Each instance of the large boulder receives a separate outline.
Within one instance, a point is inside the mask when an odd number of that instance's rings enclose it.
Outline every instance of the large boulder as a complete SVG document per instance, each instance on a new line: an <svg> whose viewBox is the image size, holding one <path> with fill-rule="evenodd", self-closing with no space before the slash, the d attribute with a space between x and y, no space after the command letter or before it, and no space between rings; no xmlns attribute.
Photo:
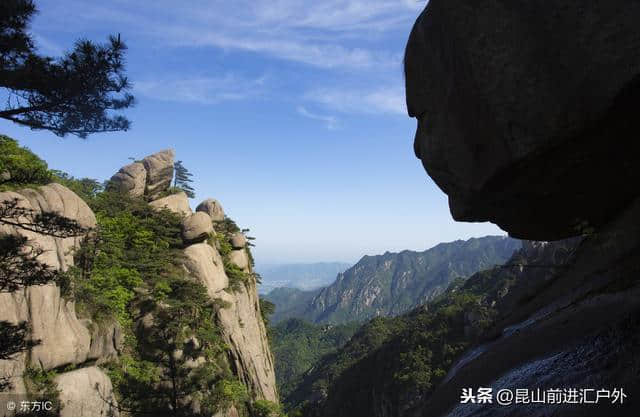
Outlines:
<svg viewBox="0 0 640 417"><path fill-rule="evenodd" d="M637 185L640 181L640 166L636 162L640 156L640 120L637 116L637 103L640 98L640 37L638 33L640 3L621 0L601 0L577 3L569 0L510 2L491 0L480 3L468 0L431 0L414 25L406 48L405 63L407 104L410 116L419 119L414 148L428 173L448 196L451 213L457 221L492 221L516 237L538 240L553 240L580 234L584 228L599 227L609 221L638 195Z"/></svg>
<svg viewBox="0 0 640 417"><path fill-rule="evenodd" d="M229 256L230 262L238 267L243 270L249 270L249 259L246 250L242 249L232 250Z"/></svg>
<svg viewBox="0 0 640 417"><path fill-rule="evenodd" d="M196 212L185 218L183 224L182 236L184 241L188 243L194 243L207 239L214 231L211 219L205 212Z"/></svg>
<svg viewBox="0 0 640 417"><path fill-rule="evenodd" d="M147 177L147 172L143 164L144 163L136 162L121 168L115 175L111 177L110 186L121 192L126 193L134 197L140 197L144 195Z"/></svg>
<svg viewBox="0 0 640 417"><path fill-rule="evenodd" d="M103 417L110 416L117 417L119 412L117 401L113 392L112 384L108 376L97 367L86 367L58 375L55 380L60 391L60 400L62 407L60 414L61 417Z"/></svg>
<svg viewBox="0 0 640 417"><path fill-rule="evenodd" d="M152 197L168 189L173 178L174 162L174 151L171 149L167 149L145 157L142 161L147 174L146 181L146 194Z"/></svg>
<svg viewBox="0 0 640 417"><path fill-rule="evenodd" d="M40 342L28 351L20 354L8 361L0 361L0 374L5 375L12 375L13 392L25 392L21 376L27 365L47 370L71 364L79 364L86 361L89 355L91 338L88 330L76 316L74 302L63 297L58 286L51 284L25 287L12 292L0 292L0 320L15 324L26 321L31 328L31 338ZM39 188L0 193L0 204L16 202L18 207L31 213L16 220L28 227L33 215L54 214L73 220L80 226L88 230L96 226L95 216L85 202L69 189L59 184L50 184ZM84 236L61 238L38 233L19 226L3 224L0 228L0 234L18 235L27 238L30 246L41 250L42 254L36 258L39 262L55 270L67 270L73 263L73 250Z"/></svg>
<svg viewBox="0 0 640 417"><path fill-rule="evenodd" d="M246 236L242 233L237 232L239 233L235 233L231 236L230 241L231 246L235 249L242 249L247 245L247 241Z"/></svg>
<svg viewBox="0 0 640 417"><path fill-rule="evenodd" d="M165 208L177 214L185 216L190 216L192 212L189 203L187 195L183 192L179 192L153 201L148 204L157 209L161 209Z"/></svg>
<svg viewBox="0 0 640 417"><path fill-rule="evenodd" d="M208 293L211 297L215 297L217 293L228 286L228 278L225 273L223 261L218 251L206 243L198 243L187 247L184 251L185 257L185 267L189 273L206 287Z"/></svg>
<svg viewBox="0 0 640 417"><path fill-rule="evenodd" d="M209 198L205 200L198 205L196 209L197 212L205 212L210 216L213 221L220 221L224 220L225 214L223 209L221 205L217 200Z"/></svg>

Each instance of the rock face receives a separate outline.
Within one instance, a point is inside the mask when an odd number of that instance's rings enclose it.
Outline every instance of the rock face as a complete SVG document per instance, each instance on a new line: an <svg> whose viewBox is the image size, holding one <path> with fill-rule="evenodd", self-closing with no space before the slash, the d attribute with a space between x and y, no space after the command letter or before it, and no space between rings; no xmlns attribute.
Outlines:
<svg viewBox="0 0 640 417"><path fill-rule="evenodd" d="M109 332L110 336L90 333L86 320L79 320L76 315L74 302L61 297L60 288L52 283L46 285L28 286L10 293L0 292L0 320L15 324L25 321L31 326L31 339L39 340L39 344L7 361L0 361L0 375L10 375L11 393L26 393L22 376L27 366L48 371L68 365L81 365L89 360L100 361L108 360L109 352L116 350L114 335L120 331L114 325ZM26 209L37 215L52 213L74 221L84 229L93 229L96 225L95 216L88 206L74 192L59 184L50 184L33 189L26 189L15 192L0 192L0 205L7 201L16 201L19 207ZM107 377L96 368L82 368L72 372L62 373L56 379L62 401L73 400L76 404L64 409L62 416L106 416L104 402L88 391L97 383L104 387L104 398L111 398L111 384ZM30 245L44 250L38 261L56 270L67 270L73 263L72 252L82 237L59 238L41 234L16 226L2 225L0 229L0 234L18 235L26 237ZM18 220L23 223L28 222L27 218Z"/></svg>
<svg viewBox="0 0 640 417"><path fill-rule="evenodd" d="M226 307L218 309L217 318L221 326L226 343L230 346L230 360L240 379L248 388L253 399L264 399L278 403L278 398L273 360L266 334L266 329L262 320L256 286L253 280L246 285L241 285L237 291L228 292L229 280L225 272L222 258L218 251L207 243L203 242L188 246L184 251L186 258L185 267L190 274L205 286L211 298L226 301ZM231 251L230 260L246 272L251 272L246 249Z"/></svg>
<svg viewBox="0 0 640 417"><path fill-rule="evenodd" d="M247 242L247 240L244 234L242 233L236 233L231 237L230 242L231 244L234 249L242 249L246 246Z"/></svg>
<svg viewBox="0 0 640 417"><path fill-rule="evenodd" d="M111 416L115 417L119 416L119 412L113 390L112 383L106 374L96 367L87 367L61 374L54 379L60 390L60 400L63 407L60 414L61 417L84 417L88 416L103 417Z"/></svg>
<svg viewBox="0 0 640 417"><path fill-rule="evenodd" d="M187 259L185 266L191 275L196 276L207 289L210 296L215 297L219 296L219 292L228 286L229 282L224 270L223 261L217 250L206 243L201 243L188 246L184 251Z"/></svg>
<svg viewBox="0 0 640 417"><path fill-rule="evenodd" d="M509 3L493 0L480 5L468 0L432 0L415 23L406 48L405 65L408 113L418 120L414 149L430 176L448 196L451 213L456 220L494 222L515 237L536 240L555 240L579 234L585 228L602 226L613 218L638 195L640 145L637 138L640 133L640 123L635 110L640 94L640 38L636 27L640 17L640 3L620 0L598 1L578 4L567 0Z"/></svg>
<svg viewBox="0 0 640 417"><path fill-rule="evenodd" d="M208 214L201 212L196 212L186 218L183 222L183 238L186 242L195 243L207 239L208 236L214 232L212 221Z"/></svg>
<svg viewBox="0 0 640 417"><path fill-rule="evenodd" d="M111 179L111 183L118 191L129 194L134 197L140 197L144 195L146 185L147 173L143 164L138 162L123 166Z"/></svg>
<svg viewBox="0 0 640 417"><path fill-rule="evenodd" d="M187 195L183 192L179 192L150 202L149 204L153 207L160 209L165 208L178 214L185 216L190 216L192 212L189 204Z"/></svg>
<svg viewBox="0 0 640 417"><path fill-rule="evenodd" d="M133 197L140 197L145 196L149 199L156 198L170 187L173 178L174 162L174 151L169 149L145 157L141 162L137 162L124 166L114 175L110 178L110 186L123 193L127 193Z"/></svg>
<svg viewBox="0 0 640 417"><path fill-rule="evenodd" d="M204 285L211 298L224 301L226 306L217 311L217 320L221 326L225 341L230 347L229 358L239 378L247 387L252 399L264 399L278 403L274 366L265 327L261 317L259 300L254 279L234 292L229 291L229 279L225 272L223 259L217 249L205 242L188 245L184 250L185 257L184 266L188 273ZM151 202L154 207L165 207L174 212L188 216L185 221L185 231L192 216L185 193L179 193ZM246 250L246 238L243 236L235 240L237 248L242 243L241 249L233 249L228 259L246 272L251 272L251 268ZM202 203L195 214L203 221L200 231L204 231L204 218L211 220L208 209L204 211ZM221 415L234 416L234 408Z"/></svg>
<svg viewBox="0 0 640 417"><path fill-rule="evenodd" d="M170 185L173 178L174 150L168 149L151 155L144 158L142 162L147 173L146 185L146 189L145 193L150 196L154 196L160 192L166 190Z"/></svg>
<svg viewBox="0 0 640 417"><path fill-rule="evenodd" d="M529 284L521 294L510 293L505 315L494 325L489 338L464 355L430 396L419 401L407 416L550 415L576 416L639 415L638 402L588 409L564 404L535 409L526 404L519 407L470 407L460 403L461 387L526 388L628 386L629 397L640 392L637 380L640 366L633 357L640 343L638 260L640 256L640 197L637 186L640 179L637 104L640 97L640 40L636 22L640 20L640 3L619 0L576 3L564 0L523 2L432 0L414 25L405 55L407 102L410 115L419 119L414 150L435 182L448 194L452 214L457 220L494 222L515 236L533 240L551 240L580 235L586 236L563 269L552 270L554 277L539 285ZM527 278L533 273L522 267Z"/></svg>
<svg viewBox="0 0 640 417"><path fill-rule="evenodd" d="M223 209L221 205L217 200L213 199L206 199L197 206L196 211L199 212L205 212L210 216L213 221L220 221L224 220L225 215Z"/></svg>

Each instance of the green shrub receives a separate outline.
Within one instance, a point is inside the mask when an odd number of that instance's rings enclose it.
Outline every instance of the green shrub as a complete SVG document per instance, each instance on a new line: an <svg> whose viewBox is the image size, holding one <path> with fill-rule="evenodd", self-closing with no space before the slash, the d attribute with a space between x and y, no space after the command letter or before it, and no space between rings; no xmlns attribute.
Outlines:
<svg viewBox="0 0 640 417"><path fill-rule="evenodd" d="M38 157L27 148L19 146L18 142L4 135L0 135L0 175L7 173L11 176L9 179L0 180L0 185L41 185L51 182L52 175L47 166L47 163Z"/></svg>
<svg viewBox="0 0 640 417"><path fill-rule="evenodd" d="M252 404L252 408L253 412L256 417L278 417L282 416L282 411L280 405L267 400L257 400Z"/></svg>

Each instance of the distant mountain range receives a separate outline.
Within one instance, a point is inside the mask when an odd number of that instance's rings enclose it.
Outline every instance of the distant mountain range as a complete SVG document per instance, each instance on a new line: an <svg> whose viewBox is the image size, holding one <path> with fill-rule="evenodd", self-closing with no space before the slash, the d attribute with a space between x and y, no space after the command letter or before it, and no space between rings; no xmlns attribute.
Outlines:
<svg viewBox="0 0 640 417"><path fill-rule="evenodd" d="M401 314L426 303L443 292L454 279L461 277L467 277L479 271L504 263L522 245L521 241L502 236L488 236L440 244L423 252L405 251L374 256L364 256L358 263L337 276L335 282L324 288L313 291L302 291L294 289L281 289L273 291L264 297L276 304L276 313L273 318L275 322L292 317L300 318L317 323L343 323L366 320L378 316L392 316Z"/></svg>
<svg viewBox="0 0 640 417"><path fill-rule="evenodd" d="M260 294L265 294L276 288L286 287L291 288L297 288L303 290L312 290L329 285L335 281L337 274L343 272L353 264L338 262L321 262L319 263L303 263L291 264L269 265L257 266L257 272L262 276L262 283L259 288Z"/></svg>

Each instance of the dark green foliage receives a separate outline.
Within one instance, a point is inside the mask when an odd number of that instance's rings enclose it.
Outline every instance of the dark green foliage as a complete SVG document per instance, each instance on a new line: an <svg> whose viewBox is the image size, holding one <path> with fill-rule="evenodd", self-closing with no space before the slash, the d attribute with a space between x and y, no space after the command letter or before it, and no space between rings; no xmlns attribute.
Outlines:
<svg viewBox="0 0 640 417"><path fill-rule="evenodd" d="M252 412L255 417L278 417L283 416L282 410L280 405L266 400L257 400L252 405Z"/></svg>
<svg viewBox="0 0 640 417"><path fill-rule="evenodd" d="M97 196L101 192L104 190L104 185L94 179L88 178L84 178L78 179L62 171L56 170L52 170L51 172L53 176L53 181L64 185L75 193L86 202L89 202Z"/></svg>
<svg viewBox="0 0 640 417"><path fill-rule="evenodd" d="M265 326L269 326L270 322L269 316L270 317L275 311L275 304L261 297L260 296L259 301L260 309L262 317L262 319L265 324Z"/></svg>
<svg viewBox="0 0 640 417"><path fill-rule="evenodd" d="M109 374L115 387L121 407L135 415L170 415L175 416L198 415L192 408L194 400L200 404L202 415L211 415L233 403L241 410L249 398L243 384L235 377L227 359L227 348L222 340L220 330L214 319L216 310L225 307L224 303L211 300L203 286L186 275L182 262L181 218L170 211L152 209L145 201L107 190L88 200L96 215L99 227L95 236L85 242L76 255L76 267L73 271L73 293L79 310L99 323L116 319L125 331L125 348L118 362L109 365Z"/></svg>
<svg viewBox="0 0 640 417"><path fill-rule="evenodd" d="M54 380L57 374L55 370L45 371L31 367L27 367L23 375L26 387L31 401L43 402L47 401L51 401L52 411L42 411L38 413L25 414L36 416L40 415L45 416L53 416L58 415L57 410L60 410L61 406L57 385Z"/></svg>
<svg viewBox="0 0 640 417"><path fill-rule="evenodd" d="M560 242L537 252L523 249L515 253L505 265L479 272L466 279L455 279L445 292L431 302L404 315L391 318L375 318L360 328L349 341L335 353L325 356L284 401L290 407L300 411L305 417L328 416L342 416L401 415L408 409L427 398L464 351L478 342L496 335L492 325L509 313L522 297L544 288L568 260L572 245ZM549 262L559 256L562 263ZM317 402L321 393L327 397Z"/></svg>
<svg viewBox="0 0 640 417"><path fill-rule="evenodd" d="M52 178L51 172L48 169L47 163L39 158L28 149L24 147L19 146L18 142L4 135L0 135L0 187L17 186L32 184L40 185L50 183Z"/></svg>
<svg viewBox="0 0 640 417"><path fill-rule="evenodd" d="M195 194L194 190L190 184L194 181L190 178L192 177L192 173L187 170L183 165L182 161L179 160L174 163L174 187L180 189L186 193L189 198L195 198Z"/></svg>
<svg viewBox="0 0 640 417"><path fill-rule="evenodd" d="M287 397L301 380L304 374L317 364L321 357L334 352L345 344L359 327L358 323L353 323L341 325L317 325L298 319L289 319L270 329L272 350L275 360L276 374L279 390L283 398Z"/></svg>
<svg viewBox="0 0 640 417"><path fill-rule="evenodd" d="M249 231L249 229L240 229L234 221L227 217L220 221L214 222L214 230L217 232L215 238L210 239L210 244L214 245L222 256L226 275L229 279L229 291L236 292L242 290L243 287L259 282L260 276L253 271L246 272L231 262L229 256L233 249L230 243L231 236L236 233ZM250 266L253 267L253 257L248 246L242 250L245 250L250 261Z"/></svg>
<svg viewBox="0 0 640 417"><path fill-rule="evenodd" d="M49 130L59 136L71 134L84 138L91 133L124 130L130 128L130 121L121 115L113 115L112 111L122 110L131 106L134 100L130 92L131 86L124 72L124 54L127 48L118 36L110 36L108 44L100 45L82 39L76 42L72 51L57 59L39 55L28 32L28 26L37 9L31 0L5 0L0 3L0 88L4 89L6 97L4 110L0 110L0 117L31 128Z"/></svg>

